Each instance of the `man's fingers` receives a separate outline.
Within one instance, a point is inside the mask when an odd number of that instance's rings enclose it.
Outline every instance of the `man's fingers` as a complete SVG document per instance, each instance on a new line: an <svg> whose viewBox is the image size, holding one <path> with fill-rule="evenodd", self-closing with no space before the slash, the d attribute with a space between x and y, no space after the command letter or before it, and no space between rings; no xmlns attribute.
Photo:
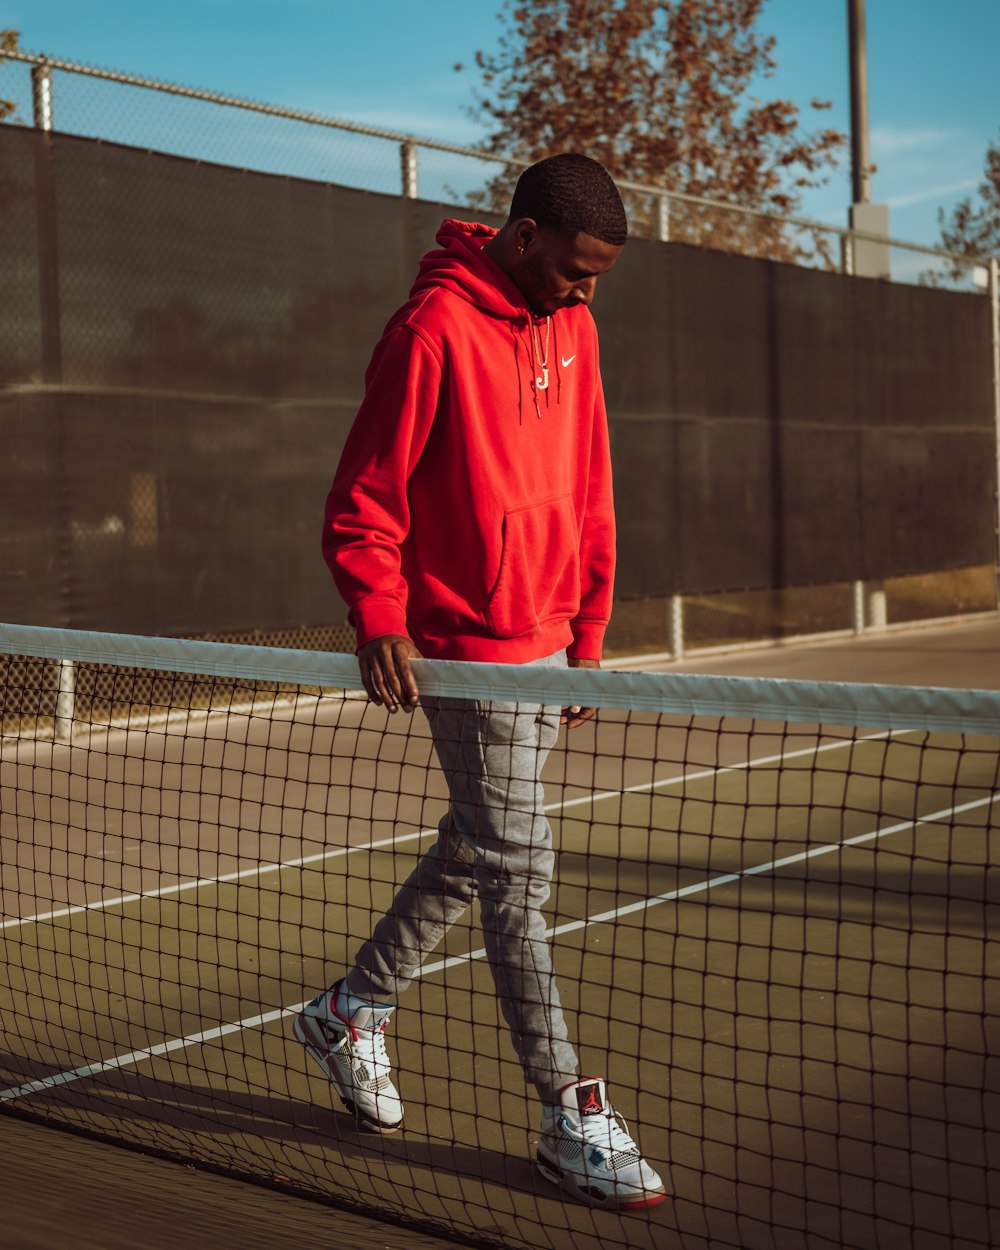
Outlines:
<svg viewBox="0 0 1000 1250"><path fill-rule="evenodd" d="M376 686L382 703L390 713L395 713L398 709L398 683L395 679L394 664L391 655L387 658L383 653L377 657L375 672L376 676Z"/></svg>
<svg viewBox="0 0 1000 1250"><path fill-rule="evenodd" d="M413 651L412 644L405 640L397 640L390 643L382 654L382 674L385 688L389 695L385 704L392 713L401 705L406 712L410 712L417 702L417 686L408 660Z"/></svg>
<svg viewBox="0 0 1000 1250"><path fill-rule="evenodd" d="M396 712L401 705L407 713L418 704L418 690L416 680L410 666L410 658L418 654L410 639L397 635L386 635L365 645L359 652L359 666L364 687L369 699L376 704L385 706L390 713Z"/></svg>
<svg viewBox="0 0 1000 1250"><path fill-rule="evenodd" d="M381 649L373 648L359 655L359 666L364 688L370 700L377 705L383 705L392 713L398 709L391 685L386 676L386 663L384 654Z"/></svg>
<svg viewBox="0 0 1000 1250"><path fill-rule="evenodd" d="M596 708L590 708L577 705L562 708L561 723L567 725L568 729L573 729L585 723L594 717L596 713ZM600 661L596 659L569 657L567 666L572 669L581 669L596 670L600 669Z"/></svg>
<svg viewBox="0 0 1000 1250"><path fill-rule="evenodd" d="M369 681L364 686L371 701L377 705L385 705L390 711L394 710L392 695L385 679L381 655L376 650L368 658Z"/></svg>
<svg viewBox="0 0 1000 1250"><path fill-rule="evenodd" d="M359 666L362 684L369 700L377 704L381 703L381 698L376 689L374 682L371 659L365 654L359 653Z"/></svg>
<svg viewBox="0 0 1000 1250"><path fill-rule="evenodd" d="M404 710L408 712L418 705L419 699L419 693L417 683L410 664L410 658L415 652L411 645L395 644L393 649L395 654L395 672L398 684L398 694Z"/></svg>
<svg viewBox="0 0 1000 1250"><path fill-rule="evenodd" d="M596 708L589 708L574 705L563 709L560 719L560 723L565 724L570 730L585 723L594 717L596 713Z"/></svg>

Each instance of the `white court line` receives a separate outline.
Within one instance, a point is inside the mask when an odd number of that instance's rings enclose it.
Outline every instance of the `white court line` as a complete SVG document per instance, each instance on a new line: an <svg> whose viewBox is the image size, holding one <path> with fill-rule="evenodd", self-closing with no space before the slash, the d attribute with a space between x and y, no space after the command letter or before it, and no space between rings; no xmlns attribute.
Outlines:
<svg viewBox="0 0 1000 1250"><path fill-rule="evenodd" d="M44 922L84 912L91 912L146 899L171 896L188 891L308 865L339 857L355 851L376 850L435 835L437 826L399 836L343 847L288 861L254 867L215 877L201 878L143 892L128 894L0 922L0 931L28 924ZM652 791L658 788L697 781L727 773L848 747L863 742L882 740L894 734L910 732L902 730L884 732L754 759L668 778L618 790L588 794L575 799L563 800L546 805L543 810L548 814L611 798Z"/></svg>
<svg viewBox="0 0 1000 1250"><path fill-rule="evenodd" d="M428 836L438 831L434 828L350 846L341 847L288 861L267 865L256 865L252 868L212 877L193 880L139 893L128 894L20 918L13 918L0 923L0 931L23 925L43 922L85 912L93 912L141 900L166 897L187 891L231 882L292 868L300 867L338 857L357 850L375 850Z"/></svg>
<svg viewBox="0 0 1000 1250"><path fill-rule="evenodd" d="M756 875L803 862L816 857L932 823L995 803L1000 797L1000 793L847 839L841 842L827 844L733 873L723 874L609 911L547 929L546 934L551 937L612 921L630 914ZM300 1004L274 1010L140 1050L0 1091L0 1101L11 1101L107 1071L134 1065L188 1047L213 1041L233 1033L262 1026L299 1013L306 1004ZM424 967L415 975L425 976L485 957L487 952L481 948L465 954L453 956Z"/></svg>

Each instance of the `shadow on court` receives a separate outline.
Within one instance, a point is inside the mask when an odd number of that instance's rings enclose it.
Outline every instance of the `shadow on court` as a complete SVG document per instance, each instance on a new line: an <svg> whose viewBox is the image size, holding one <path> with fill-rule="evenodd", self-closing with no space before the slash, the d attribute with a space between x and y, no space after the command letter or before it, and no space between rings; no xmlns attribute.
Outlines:
<svg viewBox="0 0 1000 1250"><path fill-rule="evenodd" d="M61 1250L71 1244L75 1250L176 1250L181 1245L196 1250L285 1250L290 1246L307 1245L324 1250L453 1250L462 1243L379 1222L358 1212L327 1207L267 1188L4 1114L0 1119L0 1165L4 1178L2 1246L7 1250Z"/></svg>

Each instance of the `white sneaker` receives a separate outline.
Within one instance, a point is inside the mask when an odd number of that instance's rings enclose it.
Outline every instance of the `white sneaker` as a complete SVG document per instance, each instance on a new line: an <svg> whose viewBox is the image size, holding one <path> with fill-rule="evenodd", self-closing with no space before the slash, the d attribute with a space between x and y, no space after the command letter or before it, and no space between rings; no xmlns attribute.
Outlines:
<svg viewBox="0 0 1000 1250"><path fill-rule="evenodd" d="M667 1196L661 1179L642 1157L638 1148L606 1100L605 1081L590 1077L560 1089L558 1106L544 1109L541 1135L538 1145L537 1166L543 1176L577 1198L594 1206L625 1211L645 1208L664 1202Z"/></svg>
<svg viewBox="0 0 1000 1250"><path fill-rule="evenodd" d="M347 1108L362 1126L384 1133L396 1130L403 1120L403 1109L399 1095L390 1078L391 1065L386 1051L384 1029L395 1007L368 1005L356 1008L349 1017L340 1014L336 1007L341 981L308 1003L294 1021L294 1033L334 1086Z"/></svg>

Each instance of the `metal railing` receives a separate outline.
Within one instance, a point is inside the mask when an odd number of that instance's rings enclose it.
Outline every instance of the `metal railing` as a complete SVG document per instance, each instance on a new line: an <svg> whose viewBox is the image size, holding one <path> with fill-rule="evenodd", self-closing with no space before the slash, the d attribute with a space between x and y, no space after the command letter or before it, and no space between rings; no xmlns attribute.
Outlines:
<svg viewBox="0 0 1000 1250"><path fill-rule="evenodd" d="M366 189L456 203L481 203L485 187L499 174L523 167L515 158L399 131L147 78L19 50L5 53L0 64L0 96L14 101L16 122L260 170L360 186ZM848 274L856 273L858 244L875 244L896 259L884 275L899 281L929 280L963 289L987 288L989 261L898 239L882 237L797 216L783 216L732 203L626 180L618 184L629 199L634 234L718 248L768 259L790 260ZM165 101L179 106L215 109L217 139L203 112L192 119L166 117ZM233 118L268 118L277 129L271 135L241 130ZM161 100L159 115L151 115L136 93ZM333 141L318 145L301 135L321 132ZM94 96L94 88L119 96ZM370 146L366 153L357 142L367 140Z"/></svg>

